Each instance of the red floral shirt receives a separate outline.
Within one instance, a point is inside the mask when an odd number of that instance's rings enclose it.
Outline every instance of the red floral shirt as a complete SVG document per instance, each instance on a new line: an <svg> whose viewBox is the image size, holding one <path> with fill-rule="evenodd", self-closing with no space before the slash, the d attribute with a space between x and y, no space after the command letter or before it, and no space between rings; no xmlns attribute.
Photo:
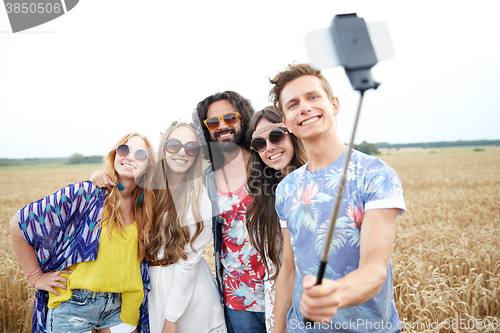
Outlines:
<svg viewBox="0 0 500 333"><path fill-rule="evenodd" d="M252 199L243 184L239 189L232 193L225 193L218 188L219 213L225 220L222 230L223 238L223 243L221 249L220 259L223 266L223 284L224 300L227 307L236 310L244 310L256 312L264 312L264 286L265 268L261 260L261 256L251 244L249 238L245 222L245 215L248 206Z"/></svg>

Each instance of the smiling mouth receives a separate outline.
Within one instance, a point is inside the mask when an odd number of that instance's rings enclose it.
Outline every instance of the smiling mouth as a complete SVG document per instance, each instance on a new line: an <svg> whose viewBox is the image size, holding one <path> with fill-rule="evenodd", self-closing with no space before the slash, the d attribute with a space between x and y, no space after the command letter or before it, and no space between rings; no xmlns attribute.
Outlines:
<svg viewBox="0 0 500 333"><path fill-rule="evenodd" d="M187 160L177 159L173 159L173 161L180 165L185 165L187 162Z"/></svg>
<svg viewBox="0 0 500 333"><path fill-rule="evenodd" d="M283 152L279 152L281 153L278 153L268 158L271 160L272 161L273 161L280 157L285 153Z"/></svg>
<svg viewBox="0 0 500 333"><path fill-rule="evenodd" d="M234 130L230 129L225 131L216 133L215 135L218 139L223 140L228 139L230 138L233 133L234 135Z"/></svg>
<svg viewBox="0 0 500 333"><path fill-rule="evenodd" d="M316 117L310 118L304 121L299 124L301 126L305 126L312 123L318 121L320 117L318 116L314 116Z"/></svg>
<svg viewBox="0 0 500 333"><path fill-rule="evenodd" d="M123 163L122 166L129 169L137 169L131 165Z"/></svg>

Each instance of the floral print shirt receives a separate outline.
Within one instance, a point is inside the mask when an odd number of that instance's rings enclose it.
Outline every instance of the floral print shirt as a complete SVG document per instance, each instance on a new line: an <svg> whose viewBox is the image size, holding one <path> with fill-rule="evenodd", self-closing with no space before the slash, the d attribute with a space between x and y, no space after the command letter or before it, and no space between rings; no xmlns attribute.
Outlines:
<svg viewBox="0 0 500 333"><path fill-rule="evenodd" d="M228 308L236 310L243 310L255 312L264 312L264 284L265 268L261 260L261 256L251 244L249 238L245 222L245 216L247 208L252 200L244 185L232 193L226 193L218 189L219 215L225 220L222 229L223 240L220 258L223 269L223 291L225 304Z"/></svg>
<svg viewBox="0 0 500 333"><path fill-rule="evenodd" d="M303 278L308 274L317 276L321 254L324 248L334 202L338 188L348 147L337 161L325 168L315 171L307 171L307 164L291 173L279 183L276 193L276 209L282 225L289 230L291 244L294 252L295 282L293 297L293 304L287 316L287 332L317 332L313 329L308 330L303 323L303 317L299 310ZM338 280L358 268L360 256L360 241L361 229L365 212L371 209L400 208L400 215L406 210L401 183L393 169L379 159L353 150L348 167L346 183L334 234L330 248L330 254L324 277L328 279ZM330 323L316 326L321 332L399 332L398 325L400 323L393 296L392 266L389 260L386 280L379 294L359 305L339 310Z"/></svg>

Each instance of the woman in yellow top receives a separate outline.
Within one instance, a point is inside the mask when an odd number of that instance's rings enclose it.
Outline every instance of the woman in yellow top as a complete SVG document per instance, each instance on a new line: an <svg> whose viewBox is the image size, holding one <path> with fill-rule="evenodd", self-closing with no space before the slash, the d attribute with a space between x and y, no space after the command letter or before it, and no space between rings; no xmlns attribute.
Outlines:
<svg viewBox="0 0 500 333"><path fill-rule="evenodd" d="M32 332L107 332L116 333L149 332L147 298L149 284L143 236L144 225L153 215L153 194L150 184L154 176L155 154L149 140L140 134L132 133L123 137L107 155L106 170L119 185L109 191L97 188L88 181L68 186L19 210L10 222L10 229L16 254L31 286L37 289L32 324Z"/></svg>

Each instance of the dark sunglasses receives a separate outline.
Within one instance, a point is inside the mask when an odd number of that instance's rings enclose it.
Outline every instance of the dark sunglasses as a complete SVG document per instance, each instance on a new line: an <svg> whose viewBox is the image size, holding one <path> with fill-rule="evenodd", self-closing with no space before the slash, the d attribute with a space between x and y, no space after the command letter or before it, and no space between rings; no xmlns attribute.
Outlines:
<svg viewBox="0 0 500 333"><path fill-rule="evenodd" d="M238 121L238 119L243 117L237 112L229 112L231 113L222 114L224 115L209 118L204 121L204 123L209 130L217 130L220 126L220 121L223 120L227 126L231 126L235 125Z"/></svg>
<svg viewBox="0 0 500 333"><path fill-rule="evenodd" d="M137 150L134 153L135 160L142 163L147 161L149 157L147 151L141 148ZM116 149L116 154L122 157L124 157L128 156L132 152L130 148L127 144L120 144Z"/></svg>
<svg viewBox="0 0 500 333"><path fill-rule="evenodd" d="M166 151L172 154L178 153L183 147L186 154L193 157L197 156L197 155L200 151L200 146L197 142L193 141L187 142L184 146L179 140L175 139L169 139L165 141L164 146Z"/></svg>
<svg viewBox="0 0 500 333"><path fill-rule="evenodd" d="M271 130L269 134L269 136L267 140L261 137L256 137L252 140L251 145L251 149L259 153L261 153L265 151L267 147L267 141L268 139L270 143L274 145L279 145L283 143L286 135L289 133L288 131L280 128L276 128L272 130Z"/></svg>

